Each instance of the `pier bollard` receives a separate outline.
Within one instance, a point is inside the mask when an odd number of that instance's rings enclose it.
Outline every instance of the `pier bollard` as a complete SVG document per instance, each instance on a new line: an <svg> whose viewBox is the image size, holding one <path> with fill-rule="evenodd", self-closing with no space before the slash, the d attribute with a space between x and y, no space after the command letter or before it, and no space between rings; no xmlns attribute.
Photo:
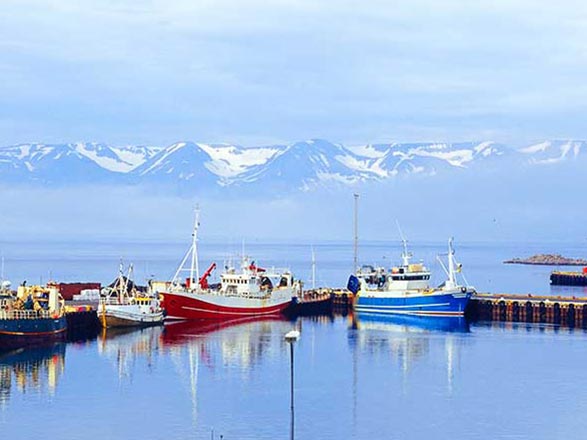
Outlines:
<svg viewBox="0 0 587 440"><path fill-rule="evenodd" d="M492 301L488 300L483 300L481 304L482 304L482 314L483 320L492 320L493 318L494 310L494 306Z"/></svg>
<svg viewBox="0 0 587 440"><path fill-rule="evenodd" d="M568 304L561 303L560 306L560 325L563 326L568 326Z"/></svg>
<svg viewBox="0 0 587 440"><path fill-rule="evenodd" d="M525 321L528 322L533 322L534 318L533 314L534 312L533 308L532 303L531 301L527 301L524 308L525 310Z"/></svg>
<svg viewBox="0 0 587 440"><path fill-rule="evenodd" d="M504 321L506 320L507 310L507 306L504 300L501 300L499 303L499 319L500 321Z"/></svg>
<svg viewBox="0 0 587 440"><path fill-rule="evenodd" d="M520 309L519 304L517 301L513 301L511 309L512 309L512 319L514 322L518 322L520 319Z"/></svg>
<svg viewBox="0 0 587 440"><path fill-rule="evenodd" d="M538 321L536 321L542 323L546 322L547 316L547 311L545 303L542 300L539 304L538 310L539 314Z"/></svg>
<svg viewBox="0 0 587 440"><path fill-rule="evenodd" d="M568 308L567 309L567 325L570 327L575 327L575 320L576 322L575 315L575 308L574 304L569 304Z"/></svg>
<svg viewBox="0 0 587 440"><path fill-rule="evenodd" d="M561 308L559 303L555 303L553 307L553 323L556 324L560 324L561 322Z"/></svg>

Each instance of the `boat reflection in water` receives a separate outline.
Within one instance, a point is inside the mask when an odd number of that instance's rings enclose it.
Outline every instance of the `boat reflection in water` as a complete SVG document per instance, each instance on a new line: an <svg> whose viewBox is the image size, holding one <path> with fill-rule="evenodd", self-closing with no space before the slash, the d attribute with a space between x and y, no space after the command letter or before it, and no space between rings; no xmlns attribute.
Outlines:
<svg viewBox="0 0 587 440"><path fill-rule="evenodd" d="M360 313L352 315L348 340L353 352L353 365L356 370L357 362L356 356L360 352L369 356L380 356L387 353L396 361L405 381L414 364L419 361L428 362L436 362L441 359L445 358L447 387L448 392L452 393L454 374L460 363L460 347L463 343L463 336L470 332L469 323L464 317L436 317L401 315L383 315L368 313ZM432 347L443 350L445 355L438 357L431 355Z"/></svg>
<svg viewBox="0 0 587 440"><path fill-rule="evenodd" d="M464 333L469 332L469 324L465 317L453 317L405 315L399 315L364 313L358 313L354 314L354 325L360 328L376 330L382 330L409 333L434 332L457 332Z"/></svg>
<svg viewBox="0 0 587 440"><path fill-rule="evenodd" d="M16 391L23 394L32 392L40 394L46 392L50 395L54 395L59 379L64 372L65 352L65 343L59 343L46 346L31 348L23 348L11 351L0 352L0 406L6 405L10 400L12 393Z"/></svg>
<svg viewBox="0 0 587 440"><path fill-rule="evenodd" d="M164 349L172 353L189 351L188 349L196 347L208 366L213 368L215 364L229 364L250 372L250 367L264 357L270 357L279 353L283 344L281 340L284 333L291 329L291 322L282 317L275 317L249 317L232 320L216 321L186 321L171 323L165 325L161 340Z"/></svg>
<svg viewBox="0 0 587 440"><path fill-rule="evenodd" d="M148 368L155 363L158 356L158 348L163 330L161 326L143 328L131 327L112 328L104 329L99 337L98 344L98 353L102 356L112 361L117 368L119 379L123 379L131 376L133 370L137 359L142 358L146 360Z"/></svg>
<svg viewBox="0 0 587 440"><path fill-rule="evenodd" d="M285 349L284 334L291 329L293 323L282 317L249 317L226 321L185 321L166 324L161 339L162 351L171 357L178 375L189 393L192 407L192 424L196 428L198 420L198 382L201 367L209 371L226 368L235 368L245 375L252 374L255 370L254 366L264 359L281 356Z"/></svg>

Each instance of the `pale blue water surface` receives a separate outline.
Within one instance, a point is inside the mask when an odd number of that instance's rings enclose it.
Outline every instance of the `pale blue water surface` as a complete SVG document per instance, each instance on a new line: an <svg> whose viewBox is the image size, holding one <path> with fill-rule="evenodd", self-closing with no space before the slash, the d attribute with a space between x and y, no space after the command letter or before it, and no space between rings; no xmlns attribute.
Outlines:
<svg viewBox="0 0 587 440"><path fill-rule="evenodd" d="M257 321L226 324L179 324L124 333L110 332L90 340L0 355L0 431L4 438L31 439L54 435L62 439L108 438L177 439L283 439L291 437L289 348L283 334L295 327L301 330L301 340L295 344L295 405L294 436L298 439L431 439L529 439L582 438L587 428L587 374L587 332L529 324L472 324L450 321L339 316L280 321ZM115 276L119 258L135 261L138 282L150 275L168 279L186 248L180 243L128 243L124 244L86 243L41 245L4 244L5 274L15 282L51 277L64 281L94 280L107 282ZM485 291L561 294L547 285L551 268L501 265L502 259L554 251L577 257L587 254L585 247L547 244L459 244L457 251L470 283ZM258 257L259 264L291 267L300 278L309 279L310 244L289 245L246 243L247 253ZM344 242L316 245L319 284L344 285L352 262L352 247ZM399 246L374 243L361 246L362 261L397 261ZM434 255L444 250L444 243L413 245L414 253L438 273ZM223 260L230 245L202 245L202 266L212 258ZM571 294L584 294L579 288Z"/></svg>

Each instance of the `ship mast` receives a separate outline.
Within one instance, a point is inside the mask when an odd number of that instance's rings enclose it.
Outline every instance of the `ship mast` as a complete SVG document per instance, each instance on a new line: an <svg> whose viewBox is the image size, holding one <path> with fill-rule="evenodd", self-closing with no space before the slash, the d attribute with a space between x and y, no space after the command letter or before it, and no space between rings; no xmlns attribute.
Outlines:
<svg viewBox="0 0 587 440"><path fill-rule="evenodd" d="M354 272L357 273L359 268L358 267L358 239L359 241L358 234L358 206L359 194L355 192L354 197Z"/></svg>
<svg viewBox="0 0 587 440"><path fill-rule="evenodd" d="M192 251L191 255L190 276L190 286L192 289L195 281L197 289L199 286L199 263L197 246L198 236L199 221L200 211L198 205L195 210L195 220L194 227L192 235Z"/></svg>
<svg viewBox="0 0 587 440"><path fill-rule="evenodd" d="M453 243L453 237L450 237L448 243L448 266L449 278L448 283L452 289L456 284L455 266L454 257L454 250L452 245Z"/></svg>
<svg viewBox="0 0 587 440"><path fill-rule="evenodd" d="M315 290L316 288L316 262L314 248L312 245L312 289Z"/></svg>
<svg viewBox="0 0 587 440"><path fill-rule="evenodd" d="M407 242L400 225L399 221L396 218L396 224L401 238L403 249L402 256L402 260L403 266L409 266L409 261L412 256L413 255L408 252Z"/></svg>

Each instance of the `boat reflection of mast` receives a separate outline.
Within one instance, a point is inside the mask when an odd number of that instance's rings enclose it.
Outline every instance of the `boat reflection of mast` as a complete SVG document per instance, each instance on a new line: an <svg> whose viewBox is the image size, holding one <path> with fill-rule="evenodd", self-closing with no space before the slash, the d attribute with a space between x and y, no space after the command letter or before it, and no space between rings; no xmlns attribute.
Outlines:
<svg viewBox="0 0 587 440"><path fill-rule="evenodd" d="M357 364L357 353L358 347L357 343L358 333L358 319L352 312L350 318L352 321L352 325L353 331L352 335L353 351L353 399L353 436L356 436L357 414L357 383L358 379ZM360 195L357 193L353 193L354 201L354 238L353 273L356 275L359 269L358 257L359 247L358 217L359 199Z"/></svg>
<svg viewBox="0 0 587 440"><path fill-rule="evenodd" d="M352 319L353 331L354 329L353 336L353 397L353 436L356 436L357 415L357 411L358 373L358 352L358 343L357 345L358 337L359 323L353 312L352 314L353 318Z"/></svg>
<svg viewBox="0 0 587 440"><path fill-rule="evenodd" d="M196 427L197 419L197 390L198 378L199 362L199 358L194 348L194 344L189 344L188 347L189 360L190 372L190 389L191 393L192 413L193 423Z"/></svg>
<svg viewBox="0 0 587 440"><path fill-rule="evenodd" d="M455 344L455 340L453 335L449 335L446 339L447 368L447 390L449 395L452 395L453 391L453 385L455 365L455 359L457 371L459 366L459 355L458 344Z"/></svg>
<svg viewBox="0 0 587 440"><path fill-rule="evenodd" d="M170 350L172 360L183 382L186 380L186 373L183 354L186 354L188 358L189 371L187 373L189 376L190 397L192 409L192 416L193 426L195 427L197 423L197 416L198 412L197 401L197 389L199 365L199 360L195 345L199 342L196 341L190 341L185 348L183 347L172 347Z"/></svg>

